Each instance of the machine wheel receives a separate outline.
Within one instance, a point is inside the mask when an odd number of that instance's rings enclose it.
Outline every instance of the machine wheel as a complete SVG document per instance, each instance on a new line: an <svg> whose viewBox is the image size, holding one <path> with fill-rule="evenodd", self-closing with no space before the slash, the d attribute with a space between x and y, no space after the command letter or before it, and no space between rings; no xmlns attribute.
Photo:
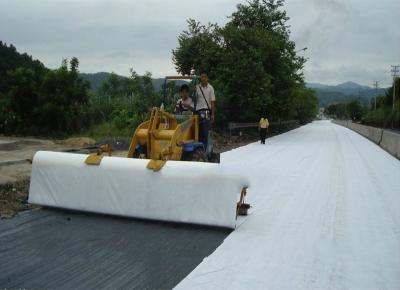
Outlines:
<svg viewBox="0 0 400 290"><path fill-rule="evenodd" d="M207 157L205 153L203 148L198 148L192 152L187 156L186 161L206 162L207 162Z"/></svg>

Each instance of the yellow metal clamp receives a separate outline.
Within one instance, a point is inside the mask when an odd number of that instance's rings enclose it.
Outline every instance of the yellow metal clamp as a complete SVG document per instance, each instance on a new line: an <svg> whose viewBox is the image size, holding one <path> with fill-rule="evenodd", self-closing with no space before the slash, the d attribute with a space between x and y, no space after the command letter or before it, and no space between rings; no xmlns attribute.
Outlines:
<svg viewBox="0 0 400 290"><path fill-rule="evenodd" d="M161 158L157 159L152 159L148 162L147 167L147 169L150 169L156 172L160 171L162 168L166 163L168 161L171 154L171 149L164 149L160 155L159 157Z"/></svg>
<svg viewBox="0 0 400 290"><path fill-rule="evenodd" d="M166 164L167 160L156 160L152 159L152 161L151 159L147 165L147 169L154 170L152 171L156 172L160 171L162 167Z"/></svg>
<svg viewBox="0 0 400 290"><path fill-rule="evenodd" d="M111 156L113 151L111 146L107 144L103 144L105 145L101 145L97 151L96 154L91 154L85 159L85 163L88 165L100 165L102 159L104 155L102 154L104 153L108 153L108 156Z"/></svg>

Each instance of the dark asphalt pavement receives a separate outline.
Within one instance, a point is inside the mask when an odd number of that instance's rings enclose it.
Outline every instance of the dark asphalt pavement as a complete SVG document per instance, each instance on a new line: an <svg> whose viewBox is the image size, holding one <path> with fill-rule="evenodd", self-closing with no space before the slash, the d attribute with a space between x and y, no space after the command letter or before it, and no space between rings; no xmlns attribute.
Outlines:
<svg viewBox="0 0 400 290"><path fill-rule="evenodd" d="M230 230L184 225L161 223L52 209L40 209L23 213L11 219L0 220L0 288L80 289L171 289L196 267L202 260L216 249L230 232Z"/></svg>

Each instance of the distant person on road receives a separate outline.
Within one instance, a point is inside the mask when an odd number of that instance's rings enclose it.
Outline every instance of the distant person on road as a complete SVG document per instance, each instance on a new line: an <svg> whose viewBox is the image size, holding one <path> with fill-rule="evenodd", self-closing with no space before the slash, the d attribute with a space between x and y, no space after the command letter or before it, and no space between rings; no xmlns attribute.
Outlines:
<svg viewBox="0 0 400 290"><path fill-rule="evenodd" d="M265 144L265 140L266 138L269 125L269 122L266 116L266 113L263 113L261 118L259 122L259 128L261 144Z"/></svg>
<svg viewBox="0 0 400 290"><path fill-rule="evenodd" d="M175 113L180 114L187 115L192 114L193 108L193 102L191 98L189 96L189 87L187 84L183 84L180 88L180 97L181 97L178 101L175 108Z"/></svg>
<svg viewBox="0 0 400 290"><path fill-rule="evenodd" d="M196 85L195 91L196 95L196 114L199 115L200 123L199 121L200 137L200 141L204 144L204 148L207 149L208 139L208 134L211 126L215 120L215 99L214 88L209 84L208 80L208 76L207 72L203 70L200 74L200 84Z"/></svg>

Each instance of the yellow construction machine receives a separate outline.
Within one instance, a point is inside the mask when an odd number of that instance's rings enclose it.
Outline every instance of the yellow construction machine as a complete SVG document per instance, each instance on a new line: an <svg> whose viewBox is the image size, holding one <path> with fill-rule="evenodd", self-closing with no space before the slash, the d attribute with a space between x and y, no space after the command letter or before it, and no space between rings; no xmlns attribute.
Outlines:
<svg viewBox="0 0 400 290"><path fill-rule="evenodd" d="M168 160L182 161L191 161L220 163L220 154L213 151L213 143L211 133L209 133L207 147L199 140L199 116L195 114L172 114L164 110L162 104L161 108L156 107L151 110L150 118L138 126L132 138L127 157L131 158L150 159L147 168L158 172ZM197 76L167 76L164 81L164 96L163 105L167 98L166 87L167 81L186 80L191 80L194 87L197 81ZM90 165L98 165L102 158L98 151L97 154L92 155L87 158L86 163ZM193 92L192 99L196 98ZM110 151L106 150L100 152L101 153Z"/></svg>

